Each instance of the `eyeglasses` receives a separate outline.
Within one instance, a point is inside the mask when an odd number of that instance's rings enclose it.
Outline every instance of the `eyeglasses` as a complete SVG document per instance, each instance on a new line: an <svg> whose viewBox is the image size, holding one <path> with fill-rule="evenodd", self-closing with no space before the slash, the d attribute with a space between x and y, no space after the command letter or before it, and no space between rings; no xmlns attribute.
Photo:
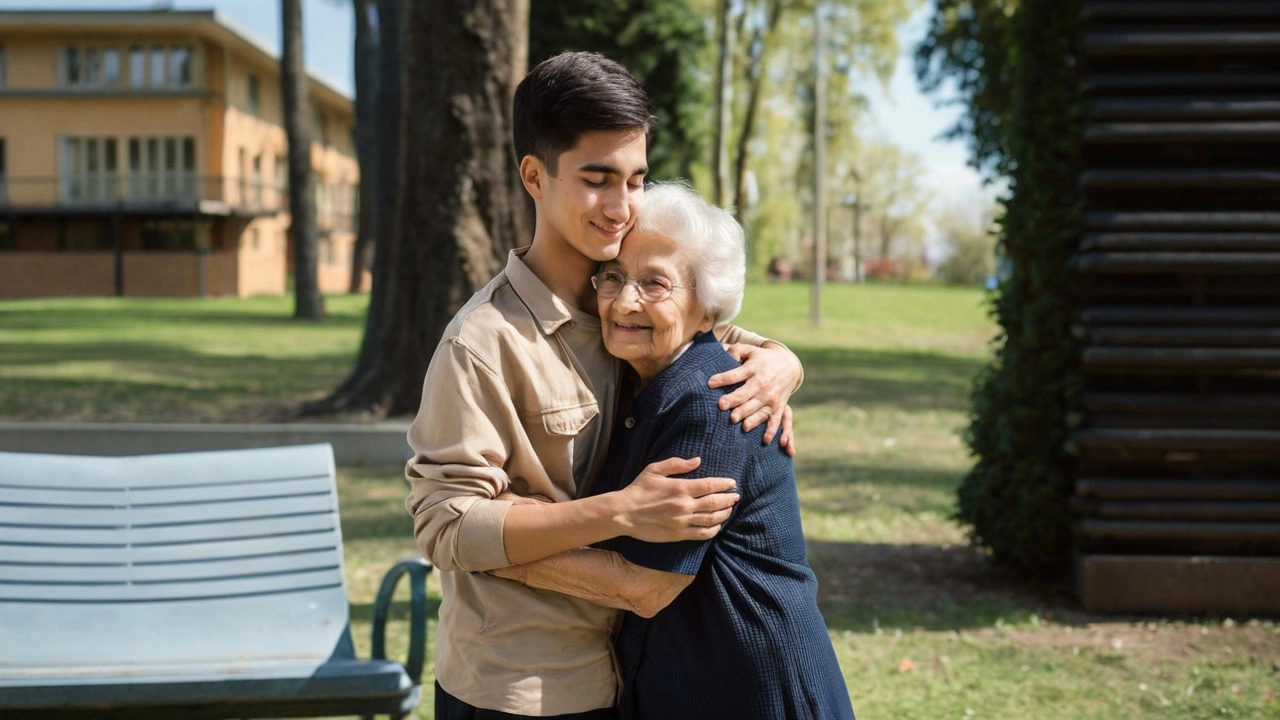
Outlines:
<svg viewBox="0 0 1280 720"><path fill-rule="evenodd" d="M630 277L617 270L607 269L601 271L592 277L592 284L599 296L607 299L617 297L628 284L635 283L641 300L651 303L661 302L669 299L675 289L697 289L692 285L676 285L669 278L656 274L649 274L638 277Z"/></svg>

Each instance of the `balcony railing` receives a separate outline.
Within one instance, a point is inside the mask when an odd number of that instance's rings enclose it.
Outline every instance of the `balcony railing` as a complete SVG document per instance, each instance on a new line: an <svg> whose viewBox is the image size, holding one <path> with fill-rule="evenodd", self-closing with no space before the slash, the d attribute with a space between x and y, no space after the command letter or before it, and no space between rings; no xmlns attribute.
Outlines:
<svg viewBox="0 0 1280 720"><path fill-rule="evenodd" d="M0 217L7 210L135 211L230 212L255 215L288 212L289 201L286 189L237 177L203 176L180 172L153 173L96 173L50 177L7 177L0 174ZM357 222L356 211L340 202L319 202L317 206L317 224L321 230L352 232Z"/></svg>
<svg viewBox="0 0 1280 720"><path fill-rule="evenodd" d="M287 194L275 187L228 176L199 176L190 172L165 171L149 173L86 173L48 177L8 177L6 190L0 185L0 207L39 209L161 209L208 209L208 204L244 212L270 212L287 210Z"/></svg>

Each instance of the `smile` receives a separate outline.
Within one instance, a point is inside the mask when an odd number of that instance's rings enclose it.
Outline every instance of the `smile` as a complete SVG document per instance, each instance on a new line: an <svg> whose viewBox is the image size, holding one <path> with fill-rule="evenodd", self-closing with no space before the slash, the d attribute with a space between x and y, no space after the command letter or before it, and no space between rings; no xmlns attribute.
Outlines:
<svg viewBox="0 0 1280 720"><path fill-rule="evenodd" d="M615 328L625 331L638 331L651 329L650 326L626 324L620 323L614 323Z"/></svg>
<svg viewBox="0 0 1280 720"><path fill-rule="evenodd" d="M602 226L593 222L590 224L601 233L609 237L617 237L623 235L628 227L626 226L620 226L610 229Z"/></svg>

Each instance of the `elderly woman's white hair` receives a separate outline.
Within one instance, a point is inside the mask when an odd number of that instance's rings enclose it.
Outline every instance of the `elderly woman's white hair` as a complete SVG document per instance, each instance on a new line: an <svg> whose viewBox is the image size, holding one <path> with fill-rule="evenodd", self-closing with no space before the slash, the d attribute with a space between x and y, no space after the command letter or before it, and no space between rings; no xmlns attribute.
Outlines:
<svg viewBox="0 0 1280 720"><path fill-rule="evenodd" d="M740 312L745 283L745 236L742 228L730 213L707 202L694 190L682 182L661 182L646 186L644 203L633 231L661 235L674 241L689 262L698 301L712 317L716 326L729 323Z"/></svg>

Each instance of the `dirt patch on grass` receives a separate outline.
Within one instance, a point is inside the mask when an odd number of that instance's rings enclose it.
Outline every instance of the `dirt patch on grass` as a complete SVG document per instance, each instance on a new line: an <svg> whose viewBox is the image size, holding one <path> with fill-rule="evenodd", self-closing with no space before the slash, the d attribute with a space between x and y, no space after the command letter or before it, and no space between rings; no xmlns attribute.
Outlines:
<svg viewBox="0 0 1280 720"><path fill-rule="evenodd" d="M1261 664L1271 664L1274 671L1280 672L1280 629L1274 622L1255 619L1241 623L1230 621L1124 621L1102 620L1078 626L1049 624L1033 629L984 630L972 636L981 639L1006 638L1026 647L1076 648L1102 653L1125 653L1156 661L1179 661L1194 658L1214 657Z"/></svg>
<svg viewBox="0 0 1280 720"><path fill-rule="evenodd" d="M887 604L911 610L931 610L941 605L984 602L1017 607L1052 609L1060 605L1066 610L1061 593L1047 592L1030 587L990 561L983 550L965 545L889 544L810 542L810 558L820 582L819 601L824 602Z"/></svg>
<svg viewBox="0 0 1280 720"><path fill-rule="evenodd" d="M850 630L888 624L934 631L954 631L975 642L1013 642L1024 647L1047 647L1136 656L1156 662L1208 657L1269 665L1280 675L1280 627L1274 619L1164 618L1097 614L1082 610L1068 588L1046 589L1033 587L991 562L983 550L967 546L909 545L811 542L809 558L819 578L819 600L833 622Z"/></svg>

